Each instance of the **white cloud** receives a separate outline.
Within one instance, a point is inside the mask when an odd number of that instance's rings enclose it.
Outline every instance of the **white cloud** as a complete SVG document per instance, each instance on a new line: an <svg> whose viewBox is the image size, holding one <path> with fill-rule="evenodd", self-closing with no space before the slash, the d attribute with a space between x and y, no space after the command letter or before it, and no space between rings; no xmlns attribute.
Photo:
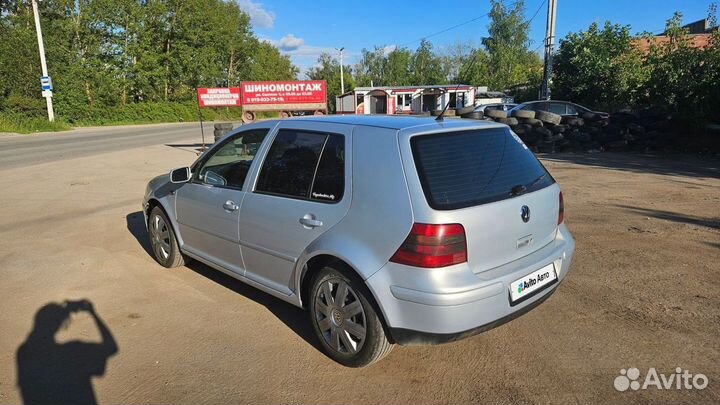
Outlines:
<svg viewBox="0 0 720 405"><path fill-rule="evenodd" d="M389 45L382 48L383 54L386 56L392 52L397 49L397 46L393 44L394 45Z"/></svg>
<svg viewBox="0 0 720 405"><path fill-rule="evenodd" d="M268 29L273 27L275 19L275 13L272 12L265 9L262 3L254 2L251 0L237 0L239 7L250 16L253 26L257 28L263 28Z"/></svg>
<svg viewBox="0 0 720 405"><path fill-rule="evenodd" d="M292 34L289 34L280 39L278 45L279 49L286 52L293 51L297 50L305 44L305 41L301 38L296 37Z"/></svg>
<svg viewBox="0 0 720 405"><path fill-rule="evenodd" d="M258 39L276 46L285 55L289 56L294 64L300 68L300 73L299 77L303 77L308 70L317 65L317 60L322 53L329 53L334 59L339 57L338 50L333 47L306 45L304 39L296 37L293 34L289 34L279 40L260 36ZM345 49L343 53L345 65L352 65L357 62L361 55L360 52Z"/></svg>

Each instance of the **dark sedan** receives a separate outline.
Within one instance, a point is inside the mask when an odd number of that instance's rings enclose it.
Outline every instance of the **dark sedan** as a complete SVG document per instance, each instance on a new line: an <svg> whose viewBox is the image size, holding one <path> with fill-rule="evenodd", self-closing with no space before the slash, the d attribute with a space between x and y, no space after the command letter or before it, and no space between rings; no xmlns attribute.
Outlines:
<svg viewBox="0 0 720 405"><path fill-rule="evenodd" d="M520 104L513 108L508 115L512 116L514 112L518 110L547 111L564 116L581 116L585 113L592 113L600 115L602 117L608 117L608 113L604 112L594 111L588 108L571 102L551 100L552 101L531 101Z"/></svg>

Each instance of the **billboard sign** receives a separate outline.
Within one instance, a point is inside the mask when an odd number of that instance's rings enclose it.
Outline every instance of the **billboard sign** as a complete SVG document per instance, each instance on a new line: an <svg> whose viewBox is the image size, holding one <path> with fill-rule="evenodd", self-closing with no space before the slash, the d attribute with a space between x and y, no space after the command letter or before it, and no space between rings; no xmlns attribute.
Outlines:
<svg viewBox="0 0 720 405"><path fill-rule="evenodd" d="M326 103L327 86L325 81L274 81L270 82L242 82L242 105L282 104L309 104Z"/></svg>
<svg viewBox="0 0 720 405"><path fill-rule="evenodd" d="M201 108L206 107L240 107L241 105L240 88L236 87L232 87L228 88L198 88L197 91L199 104Z"/></svg>

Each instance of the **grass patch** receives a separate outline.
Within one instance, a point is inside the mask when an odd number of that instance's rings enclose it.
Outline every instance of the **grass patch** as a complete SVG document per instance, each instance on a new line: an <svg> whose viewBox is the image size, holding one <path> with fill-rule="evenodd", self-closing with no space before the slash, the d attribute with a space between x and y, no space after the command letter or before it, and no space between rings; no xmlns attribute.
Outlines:
<svg viewBox="0 0 720 405"><path fill-rule="evenodd" d="M197 122L200 118L198 113L197 106L194 102L144 102L146 103L129 104L125 107L105 108L92 108L83 106L75 109L72 114L59 108L57 113L61 118L52 123L35 111L31 112L8 111L0 112L0 132L31 133L37 132L69 130L73 127L148 124L158 123ZM242 109L238 108L206 108L201 111L203 121L209 122L216 121L241 121ZM261 112L257 114L258 119L267 118L278 118L278 112Z"/></svg>
<svg viewBox="0 0 720 405"><path fill-rule="evenodd" d="M49 122L47 118L22 116L18 114L10 114L0 113L0 133L7 132L25 134L39 132L62 131L71 129L71 126L62 120L57 120L54 122Z"/></svg>

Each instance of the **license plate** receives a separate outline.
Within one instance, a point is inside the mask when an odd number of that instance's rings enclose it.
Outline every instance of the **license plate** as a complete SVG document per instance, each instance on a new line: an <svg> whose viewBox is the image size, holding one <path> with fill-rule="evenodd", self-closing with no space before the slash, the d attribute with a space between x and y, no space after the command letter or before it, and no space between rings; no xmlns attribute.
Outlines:
<svg viewBox="0 0 720 405"><path fill-rule="evenodd" d="M511 283L510 290L511 301L514 302L527 296L549 284L555 281L557 277L554 267L552 263L525 276Z"/></svg>

